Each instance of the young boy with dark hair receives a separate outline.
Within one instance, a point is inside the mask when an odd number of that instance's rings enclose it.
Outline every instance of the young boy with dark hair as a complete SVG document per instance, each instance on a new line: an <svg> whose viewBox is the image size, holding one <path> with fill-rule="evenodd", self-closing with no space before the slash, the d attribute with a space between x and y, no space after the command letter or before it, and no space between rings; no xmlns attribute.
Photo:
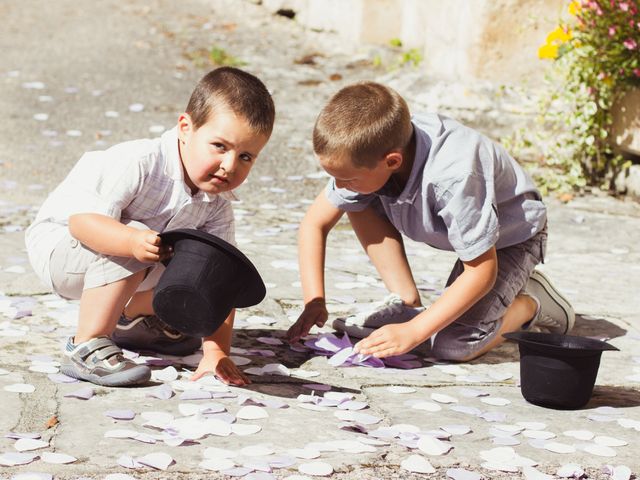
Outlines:
<svg viewBox="0 0 640 480"><path fill-rule="evenodd" d="M566 333L574 326L574 311L569 303L534 266L543 261L547 235L546 209L530 177L501 146L473 130L439 114L428 114L411 117L406 103L396 91L378 83L366 82L345 87L333 96L318 116L313 133L314 150L322 167L333 177L308 210L299 229L299 258L305 309L286 335L292 343L307 335L313 325L323 326L328 317L325 301L324 268L326 237L345 212L356 234L391 294L373 312L334 320L333 327L363 339L354 346L358 352L381 358L405 353L430 339L431 355L443 360L466 361L476 358L502 342L502 334L528 327ZM423 308L404 250L401 234L438 249L454 251L458 257L442 295L427 309Z"/></svg>
<svg viewBox="0 0 640 480"><path fill-rule="evenodd" d="M210 72L201 79L192 94L185 112L179 116L177 126L156 139L144 139L121 143L103 151L86 153L45 201L26 235L26 244L32 266L41 279L59 295L69 299L81 299L76 335L68 339L61 371L70 376L109 387L145 383L151 376L149 367L137 364L123 356L118 345L184 356L202 346L203 355L193 380L208 372L213 372L225 382L240 385L248 383L248 379L228 358L234 317L233 309L222 326L210 336L202 339L190 337L173 330L153 315L152 300L153 290L164 268L159 262L172 254L162 243L157 233L180 228L200 229L234 244L234 219L231 204L234 189L243 183L271 134L275 117L275 108L269 92L257 77L236 68L224 67Z"/></svg>

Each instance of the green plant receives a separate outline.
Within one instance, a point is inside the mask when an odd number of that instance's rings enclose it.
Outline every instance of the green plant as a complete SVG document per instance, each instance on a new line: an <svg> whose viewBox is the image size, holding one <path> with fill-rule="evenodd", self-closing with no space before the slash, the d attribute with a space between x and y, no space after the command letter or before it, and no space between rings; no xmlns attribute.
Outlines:
<svg viewBox="0 0 640 480"><path fill-rule="evenodd" d="M372 60L372 65L377 68L385 68L388 70L395 70L409 65L416 68L420 65L423 60L423 56L419 48L412 48L408 50L403 50L403 45L401 40L397 38L393 38L388 42L393 52L393 58L386 62L381 54L376 54ZM385 67L385 62L388 65Z"/></svg>
<svg viewBox="0 0 640 480"><path fill-rule="evenodd" d="M623 157L615 152L610 135L612 120L612 107L631 86L640 84L640 27L639 0L573 0L569 6L570 19L548 35L546 44L539 48L539 58L554 60L553 68L547 79L551 89L542 109L541 126L553 136L554 140L543 161L550 168L566 178L558 183L568 183L575 187L587 185L611 188L614 176L625 164Z"/></svg>
<svg viewBox="0 0 640 480"><path fill-rule="evenodd" d="M241 66L246 65L246 63L229 54L226 50L220 47L216 46L212 46L209 52L208 56L211 63L216 66Z"/></svg>

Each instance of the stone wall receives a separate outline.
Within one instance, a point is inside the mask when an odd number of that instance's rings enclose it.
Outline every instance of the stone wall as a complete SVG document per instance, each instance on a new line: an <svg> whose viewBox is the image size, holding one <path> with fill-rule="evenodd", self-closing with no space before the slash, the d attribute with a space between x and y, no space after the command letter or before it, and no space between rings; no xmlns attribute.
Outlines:
<svg viewBox="0 0 640 480"><path fill-rule="evenodd" d="M336 31L344 40L346 45L355 50L366 44L388 45L391 39L398 38L406 49L417 48L425 59L420 66L432 77L453 80L489 80L498 83L514 84L524 81L539 81L547 64L537 58L537 48L543 43L548 32L555 28L560 17L565 14L568 0L262 0L262 4L271 11L289 10L295 13L295 20L310 29Z"/></svg>

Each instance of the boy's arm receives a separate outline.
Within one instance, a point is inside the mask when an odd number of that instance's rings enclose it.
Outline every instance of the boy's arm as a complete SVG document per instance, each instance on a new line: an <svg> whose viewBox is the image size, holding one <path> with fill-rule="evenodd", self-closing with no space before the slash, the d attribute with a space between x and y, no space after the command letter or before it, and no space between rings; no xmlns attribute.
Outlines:
<svg viewBox="0 0 640 480"><path fill-rule="evenodd" d="M379 358L397 355L408 352L454 321L490 291L495 282L498 269L496 249L492 248L472 261L464 262L464 271L429 308L408 322L400 324L387 325L378 329L369 336L356 344L355 348L359 353L372 355Z"/></svg>
<svg viewBox="0 0 640 480"><path fill-rule="evenodd" d="M69 219L69 229L72 236L91 249L102 254L124 257L133 257L142 262L157 262L165 258L169 253L171 249L161 247L161 241L156 232L151 230L140 230L123 224L114 218L99 214L84 213L72 215Z"/></svg>
<svg viewBox="0 0 640 480"><path fill-rule="evenodd" d="M211 335L203 338L202 346L203 356L199 363L198 368L190 380L194 381L200 378L209 372L214 372L224 383L240 386L251 383L247 376L229 358L235 313L235 309L234 308L221 326Z"/></svg>
<svg viewBox="0 0 640 480"><path fill-rule="evenodd" d="M298 252L301 280L305 307L302 313L293 326L288 330L286 337L290 343L294 343L308 334L313 325L323 326L328 317L325 300L324 272L326 241L328 234L344 213L329 202L323 190L310 207L301 223L298 236Z"/></svg>

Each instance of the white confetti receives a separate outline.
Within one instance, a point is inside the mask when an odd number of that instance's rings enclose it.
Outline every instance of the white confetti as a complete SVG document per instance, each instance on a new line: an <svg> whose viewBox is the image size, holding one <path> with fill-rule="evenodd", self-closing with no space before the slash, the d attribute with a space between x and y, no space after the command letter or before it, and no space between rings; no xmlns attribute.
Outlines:
<svg viewBox="0 0 640 480"><path fill-rule="evenodd" d="M152 373L152 379L163 382L172 382L178 378L178 371L173 366L169 366L161 370L154 370Z"/></svg>
<svg viewBox="0 0 640 480"><path fill-rule="evenodd" d="M144 465L146 465L159 470L165 470L172 464L174 460L170 455L163 452L154 452L141 457L137 457L135 461Z"/></svg>
<svg viewBox="0 0 640 480"><path fill-rule="evenodd" d="M546 442L543 448L549 451L556 453L565 454L573 453L577 450L574 446L558 442Z"/></svg>
<svg viewBox="0 0 640 480"><path fill-rule="evenodd" d="M129 111L136 113L140 112L144 110L144 105L140 103L134 103L130 105L129 106Z"/></svg>
<svg viewBox="0 0 640 480"><path fill-rule="evenodd" d="M472 430L470 426L466 425L447 425L439 427L443 430L453 435L464 435L470 433Z"/></svg>
<svg viewBox="0 0 640 480"><path fill-rule="evenodd" d="M523 436L527 438L538 439L548 440L557 437L554 433L548 431L542 430L524 430L522 433Z"/></svg>
<svg viewBox="0 0 640 480"><path fill-rule="evenodd" d="M404 469L411 472L428 474L429 473L435 473L435 469L427 459L420 455L415 455L415 454L406 458L401 462L400 466Z"/></svg>
<svg viewBox="0 0 640 480"><path fill-rule="evenodd" d="M235 462L227 458L208 458L200 462L199 466L205 470L214 471L220 471L232 469L236 466Z"/></svg>
<svg viewBox="0 0 640 480"><path fill-rule="evenodd" d="M454 480L482 480L483 476L478 473L463 469L457 468L451 468L446 471L446 476Z"/></svg>
<svg viewBox="0 0 640 480"><path fill-rule="evenodd" d="M447 404L456 403L459 401L455 398L446 394L432 393L430 397L431 397L431 399L439 403Z"/></svg>
<svg viewBox="0 0 640 480"><path fill-rule="evenodd" d="M299 472L307 475L318 476L327 476L333 474L333 467L329 463L317 461L318 462L310 462L299 465L298 470Z"/></svg>
<svg viewBox="0 0 640 480"><path fill-rule="evenodd" d="M443 442L431 436L426 435L420 437L417 444L417 448L421 451L427 454L436 456L443 455L449 452L453 447L453 445Z"/></svg>
<svg viewBox="0 0 640 480"><path fill-rule="evenodd" d="M297 458L306 459L313 459L317 458L321 456L321 452L319 450L310 448L302 448L300 449L292 449L288 451L288 455L289 454Z"/></svg>
<svg viewBox="0 0 640 480"><path fill-rule="evenodd" d="M265 418L269 417L268 412L264 409L257 406L250 405L242 408L237 412L236 417L240 419L251 420Z"/></svg>
<svg viewBox="0 0 640 480"><path fill-rule="evenodd" d="M581 440L583 440L587 441L593 439L595 435L594 433L588 430L568 430L570 431L565 431L564 430L563 435Z"/></svg>
<svg viewBox="0 0 640 480"><path fill-rule="evenodd" d="M68 464L77 461L77 458L70 455L60 453L48 452L43 452L40 456L41 460L47 463L58 464Z"/></svg>
<svg viewBox="0 0 640 480"><path fill-rule="evenodd" d="M530 466L522 466L522 472L526 480L553 480L554 476L546 474Z"/></svg>
<svg viewBox="0 0 640 480"><path fill-rule="evenodd" d="M416 389L412 387L396 385L392 385L394 386L389 386L387 387L387 391L398 394L408 394L416 392Z"/></svg>
<svg viewBox="0 0 640 480"><path fill-rule="evenodd" d="M594 444L588 444L583 447L584 451L593 455L607 457L613 457L617 455L615 450L609 446Z"/></svg>
<svg viewBox="0 0 640 480"><path fill-rule="evenodd" d="M572 478L580 479L584 474L584 470L580 466L576 464L571 463L563 465L557 470L556 475L563 478Z"/></svg>
<svg viewBox="0 0 640 480"><path fill-rule="evenodd" d="M262 430L262 427L258 425L242 424L231 424L232 433L240 436L244 436L256 434Z"/></svg>
<svg viewBox="0 0 640 480"><path fill-rule="evenodd" d="M607 436L596 436L593 440L596 444L604 446L613 447L625 446L628 445L628 442L624 440L613 437Z"/></svg>
<svg viewBox="0 0 640 480"><path fill-rule="evenodd" d="M14 447L18 452L30 451L34 450L48 447L49 443L41 440L29 438L20 438L15 442Z"/></svg>
<svg viewBox="0 0 640 480"><path fill-rule="evenodd" d="M419 410L422 410L432 412L436 412L442 410L442 407L436 403L428 401L419 401L412 404L411 408Z"/></svg>

